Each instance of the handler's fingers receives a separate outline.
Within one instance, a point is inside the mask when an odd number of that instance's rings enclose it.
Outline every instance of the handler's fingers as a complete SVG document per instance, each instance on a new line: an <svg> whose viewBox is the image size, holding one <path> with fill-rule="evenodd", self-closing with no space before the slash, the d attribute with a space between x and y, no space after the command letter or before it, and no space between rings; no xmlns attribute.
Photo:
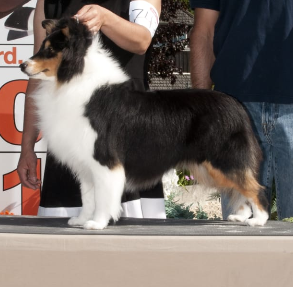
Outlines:
<svg viewBox="0 0 293 287"><path fill-rule="evenodd" d="M29 174L28 179L28 180L31 184L37 186L38 188L41 183L41 181L35 176L30 176Z"/></svg>
<svg viewBox="0 0 293 287"><path fill-rule="evenodd" d="M26 187L33 189L38 189L40 186L40 181L37 177L36 171L37 165L37 160L34 153L33 154L24 156L20 158L18 165L17 170L20 180L21 183Z"/></svg>
<svg viewBox="0 0 293 287"><path fill-rule="evenodd" d="M87 22L85 22L85 23L89 30L95 33L99 31L101 27L101 23L99 21L98 23L96 19L93 19Z"/></svg>
<svg viewBox="0 0 293 287"><path fill-rule="evenodd" d="M97 17L98 13L97 10L98 10L96 6L98 5L85 5L77 12L75 16L77 16L80 21L82 22L86 22L92 20L92 19Z"/></svg>
<svg viewBox="0 0 293 287"><path fill-rule="evenodd" d="M87 12L91 7L93 5L85 5L75 14L81 16Z"/></svg>
<svg viewBox="0 0 293 287"><path fill-rule="evenodd" d="M29 172L27 168L23 168L19 167L17 170L20 180L21 184L28 188L34 189L34 190L39 188L40 184L40 181L35 178L33 180L28 177Z"/></svg>
<svg viewBox="0 0 293 287"><path fill-rule="evenodd" d="M29 165L28 176L28 181L37 188L39 188L41 181L37 178L36 167L37 169L36 163L31 164L33 165Z"/></svg>

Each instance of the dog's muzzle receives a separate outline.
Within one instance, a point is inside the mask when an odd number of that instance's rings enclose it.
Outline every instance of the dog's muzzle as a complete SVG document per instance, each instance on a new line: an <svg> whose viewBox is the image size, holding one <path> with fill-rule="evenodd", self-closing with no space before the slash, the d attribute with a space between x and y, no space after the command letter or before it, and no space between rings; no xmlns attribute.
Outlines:
<svg viewBox="0 0 293 287"><path fill-rule="evenodd" d="M23 63L19 65L19 66L21 70L21 71L25 73L26 71L26 67L27 69L28 63L27 62L23 62Z"/></svg>

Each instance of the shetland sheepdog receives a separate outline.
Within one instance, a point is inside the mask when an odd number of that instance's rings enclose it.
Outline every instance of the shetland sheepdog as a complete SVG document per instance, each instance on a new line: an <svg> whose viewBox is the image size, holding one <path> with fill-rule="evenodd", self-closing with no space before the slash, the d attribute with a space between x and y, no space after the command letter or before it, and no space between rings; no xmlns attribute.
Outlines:
<svg viewBox="0 0 293 287"><path fill-rule="evenodd" d="M69 220L68 225L81 225L86 229L104 229L111 219L118 221L121 211L121 197L124 189L131 191L148 188L156 184L168 170L180 167L189 169L199 183L216 188L230 195L230 204L234 212L227 218L231 221L244 222L251 226L263 226L268 218L268 203L263 189L257 180L259 166L261 159L261 151L251 127L250 121L243 107L237 100L220 92L196 89L176 90L166 90L143 92L131 89L130 78L113 57L102 45L99 35L92 35L85 25L78 23L74 19L46 20L42 24L46 30L47 36L38 52L20 66L22 71L30 77L44 80L33 95L37 108L39 127L47 141L49 149L58 160L69 167L80 181L83 207L80 215Z"/></svg>

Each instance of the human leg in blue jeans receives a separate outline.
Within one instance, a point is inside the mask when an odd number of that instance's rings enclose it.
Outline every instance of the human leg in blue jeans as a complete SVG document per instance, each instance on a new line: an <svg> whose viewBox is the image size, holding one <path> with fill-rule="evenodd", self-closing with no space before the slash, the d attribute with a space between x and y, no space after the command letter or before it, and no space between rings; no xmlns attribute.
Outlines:
<svg viewBox="0 0 293 287"><path fill-rule="evenodd" d="M259 177L260 184L264 186L268 197L269 202L271 202L272 194L272 187L273 179L275 179L277 202L278 219L293 217L293 104L279 104L250 102L244 104L251 119L255 133L263 152L263 160L260 168ZM223 219L226 219L231 212L228 206L228 197L224 194L222 197L222 209Z"/></svg>

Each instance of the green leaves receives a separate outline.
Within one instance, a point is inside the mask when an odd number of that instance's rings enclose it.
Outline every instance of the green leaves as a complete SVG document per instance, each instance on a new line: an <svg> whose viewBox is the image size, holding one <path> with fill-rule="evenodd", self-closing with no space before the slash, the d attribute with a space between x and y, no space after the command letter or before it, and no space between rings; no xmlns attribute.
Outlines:
<svg viewBox="0 0 293 287"><path fill-rule="evenodd" d="M190 210L190 208L192 205L192 204L185 206L183 203L179 204L178 201L175 201L175 195L176 194L172 193L167 197L167 200L165 200L165 204L166 214L167 218L184 219L192 219L195 217L195 213L194 212Z"/></svg>
<svg viewBox="0 0 293 287"><path fill-rule="evenodd" d="M176 170L176 173L178 177L177 185L178 183L178 185L183 187L196 184L196 182L193 176L194 175L191 175L189 170L185 169L181 170Z"/></svg>

